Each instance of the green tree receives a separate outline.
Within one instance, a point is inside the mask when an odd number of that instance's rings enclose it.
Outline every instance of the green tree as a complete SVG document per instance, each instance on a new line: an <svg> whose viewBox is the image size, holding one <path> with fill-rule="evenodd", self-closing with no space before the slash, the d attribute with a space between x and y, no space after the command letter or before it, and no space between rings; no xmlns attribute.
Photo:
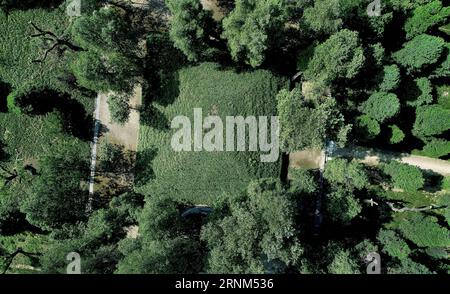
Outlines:
<svg viewBox="0 0 450 294"><path fill-rule="evenodd" d="M350 187L356 187L357 189L361 189L365 187L369 184L369 180L367 175L364 169L363 165L353 161L349 161L345 159L340 158L336 158L328 162L324 174L324 176L327 181L334 184L341 184L346 185Z"/></svg>
<svg viewBox="0 0 450 294"><path fill-rule="evenodd" d="M130 93L132 88L143 71L138 58L138 42L137 35L129 24L129 21L124 14L119 12L115 7L105 7L96 11L91 14L87 14L76 19L72 27L71 33L74 39L84 50L75 55L71 63L71 68L80 85L90 90L106 92L111 90L122 93Z"/></svg>
<svg viewBox="0 0 450 294"><path fill-rule="evenodd" d="M402 49L396 52L394 52L392 56L397 63L406 68L409 73L413 73L417 72L421 70L426 66L432 65L438 61L442 54L444 50L445 46L445 42L442 38L425 34L423 34L415 37L410 41L404 44Z"/></svg>
<svg viewBox="0 0 450 294"><path fill-rule="evenodd" d="M388 119L393 117L399 112L400 108L400 102L396 95L392 93L378 92L374 92L366 101L362 103L360 107L360 111L381 123Z"/></svg>
<svg viewBox="0 0 450 294"><path fill-rule="evenodd" d="M209 36L208 32L208 28L213 22L210 11L206 11L199 0L166 0L166 4L172 15L170 22L170 35L175 47L181 50L187 57L191 61L197 61L208 48L207 44Z"/></svg>
<svg viewBox="0 0 450 294"><path fill-rule="evenodd" d="M402 189L408 191L416 191L420 189L424 186L424 182L425 182L422 171L418 167L405 164L394 161L392 161L388 164L384 166L384 172L390 176L394 187Z"/></svg>
<svg viewBox="0 0 450 294"><path fill-rule="evenodd" d="M139 237L135 240L122 240L119 245L119 250L126 257L119 263L117 272L125 274L135 273L146 274L162 274L199 273L203 267L204 251L197 237L199 229L187 219L182 219L180 209L183 205L171 199L156 196L151 198L146 198L146 203L139 218Z"/></svg>
<svg viewBox="0 0 450 294"><path fill-rule="evenodd" d="M309 7L304 10L303 18L307 25L313 30L318 33L329 34L337 33L336 32L343 27L341 0L315 0L313 6Z"/></svg>
<svg viewBox="0 0 450 294"><path fill-rule="evenodd" d="M442 2L440 1L433 1L433 2L420 6L414 9L413 14L405 23L405 30L407 34L407 38L409 39L413 38L418 35L425 33L435 26L439 25L445 22L450 16L450 7L443 7Z"/></svg>
<svg viewBox="0 0 450 294"><path fill-rule="evenodd" d="M416 107L421 106L425 104L429 104L433 102L433 97L432 93L433 91L433 87L429 79L425 78L420 78L415 80L417 86L420 92L420 95L413 101L408 101L407 103L408 105Z"/></svg>
<svg viewBox="0 0 450 294"><path fill-rule="evenodd" d="M358 117L357 116L356 123L358 127L358 133L360 133L362 138L371 139L372 139L379 135L381 131L380 126L380 124L374 119L367 115L362 115Z"/></svg>
<svg viewBox="0 0 450 294"><path fill-rule="evenodd" d="M115 52L120 52L124 54L133 54L136 50L137 41L133 37L134 35L129 24L122 14L116 9L112 7L106 7L95 11L91 14L86 14L76 18L71 28L71 32L74 39L80 46L86 50L95 50L105 54Z"/></svg>
<svg viewBox="0 0 450 294"><path fill-rule="evenodd" d="M434 70L430 77L431 78L435 79L442 78L448 78L446 77L450 76L450 43L447 42L447 50L446 48L447 55L446 59Z"/></svg>
<svg viewBox="0 0 450 294"><path fill-rule="evenodd" d="M447 155L450 154L450 141L444 139L436 138L432 138L431 140L427 141L425 145L421 151L414 152L420 155L436 158L439 158Z"/></svg>
<svg viewBox="0 0 450 294"><path fill-rule="evenodd" d="M350 130L345 124L343 115L338 110L335 100L330 98L324 98L324 100L315 102L307 100L302 96L301 90L297 88L291 91L281 90L277 96L277 107L281 125L280 136L281 147L285 150L292 151L301 150L308 147L318 148L322 147L326 137L345 143L346 133Z"/></svg>
<svg viewBox="0 0 450 294"><path fill-rule="evenodd" d="M450 120L448 119L450 116L450 109L445 109L438 105L428 105L416 108L416 119L412 131L413 135L419 138L424 138L428 136L439 135L446 131L450 128Z"/></svg>
<svg viewBox="0 0 450 294"><path fill-rule="evenodd" d="M207 271L211 273L263 273L267 272L278 273L283 272L287 266L295 264L298 260L302 250L297 239L297 231L295 223L296 217L296 203L292 197L281 185L279 181L272 179L263 179L250 183L246 194L236 197L221 198L216 205L210 222L202 228L201 238L206 242L209 251Z"/></svg>
<svg viewBox="0 0 450 294"><path fill-rule="evenodd" d="M351 188L338 185L333 185L330 190L326 197L326 201L325 206L326 216L334 223L339 223L343 225L349 225L354 218L362 211L362 207L358 199L356 199Z"/></svg>
<svg viewBox="0 0 450 294"><path fill-rule="evenodd" d="M129 104L130 97L127 95L122 94L122 95L115 94L108 96L108 106L110 111L112 122L117 123L123 125L128 121L130 113L131 113L131 108Z"/></svg>
<svg viewBox="0 0 450 294"><path fill-rule="evenodd" d="M449 231L447 228L440 226L436 217L432 216L428 216L416 213L409 216L411 217L402 219L398 227L402 235L407 239L413 242L419 247L448 247L450 243L450 236Z"/></svg>
<svg viewBox="0 0 450 294"><path fill-rule="evenodd" d="M142 205L142 196L132 192L128 192L118 196L114 197L107 208L97 210L92 213L87 222L73 225L66 225L59 229L53 230L49 244L41 259L42 269L44 273L66 273L67 263L66 256L71 252L75 252L79 253L82 259L81 264L81 270L83 274L112 274L116 270L118 262L124 257L117 247L117 243L125 237L126 232L123 228L136 223L136 213L140 212Z"/></svg>
<svg viewBox="0 0 450 294"><path fill-rule="evenodd" d="M200 272L203 264L202 261L203 257L201 253L202 251L198 242L194 242L189 238L180 236L170 239L163 239L159 240L153 239L146 239L142 240L140 245L141 249L137 250L127 251L122 243L121 251L124 252L125 258L120 261L116 272L120 274L196 274ZM125 241L132 242L130 240Z"/></svg>
<svg viewBox="0 0 450 294"><path fill-rule="evenodd" d="M331 274L356 274L360 273L359 271L358 260L355 259L351 251L347 249L341 244L334 241L331 241L325 248L325 253L324 264L326 273Z"/></svg>
<svg viewBox="0 0 450 294"><path fill-rule="evenodd" d="M318 187L317 182L312 173L308 170L300 168L294 168L290 169L289 168L290 188L294 193L313 193L317 191Z"/></svg>
<svg viewBox="0 0 450 294"><path fill-rule="evenodd" d="M134 62L125 56L119 53L111 53L107 55L103 55L99 52L95 50L89 50L78 54L76 59L71 64L71 68L79 84L84 87L91 90L104 92L113 91L123 93L130 93L134 84L138 81L136 77L140 74L140 70L134 63Z"/></svg>
<svg viewBox="0 0 450 294"><path fill-rule="evenodd" d="M39 162L40 169L39 176L34 180L31 192L22 204L21 209L26 215L27 220L32 224L44 229L58 228L67 223L73 223L85 219L85 214L87 203L87 191L81 188L81 182L87 177L89 168L87 160L89 156L86 152L69 143L67 143L51 149L49 153L41 158Z"/></svg>
<svg viewBox="0 0 450 294"><path fill-rule="evenodd" d="M396 125L394 124L395 125L390 125L389 127L391 130L390 144L396 144L401 142L404 140L405 136L404 132Z"/></svg>
<svg viewBox="0 0 450 294"><path fill-rule="evenodd" d="M407 258L411 252L411 250L408 245L401 237L397 235L395 231L383 229L378 232L377 239L382 245L382 251L392 257L397 258L401 261Z"/></svg>
<svg viewBox="0 0 450 294"><path fill-rule="evenodd" d="M364 52L359 40L358 33L347 29L343 29L333 35L323 43L318 46L315 50L314 55L305 72L305 77L309 80L321 79L327 82L330 82L338 78L343 78L350 79L356 76L363 66L365 61Z"/></svg>
<svg viewBox="0 0 450 294"><path fill-rule="evenodd" d="M384 75L382 83L380 85L380 91L383 92L387 92L395 90L398 88L400 81L401 78L400 71L397 65L393 64L395 65L384 66Z"/></svg>
<svg viewBox="0 0 450 294"><path fill-rule="evenodd" d="M399 265L389 267L387 273L390 274L433 274L426 266L421 264L414 261L409 258L406 258L401 261Z"/></svg>
<svg viewBox="0 0 450 294"><path fill-rule="evenodd" d="M283 29L284 22L286 17L286 8L284 0L237 0L234 9L223 21L223 32L222 37L226 39L233 59L237 61L244 61L254 67L260 66L264 61L266 51L276 44L278 37Z"/></svg>

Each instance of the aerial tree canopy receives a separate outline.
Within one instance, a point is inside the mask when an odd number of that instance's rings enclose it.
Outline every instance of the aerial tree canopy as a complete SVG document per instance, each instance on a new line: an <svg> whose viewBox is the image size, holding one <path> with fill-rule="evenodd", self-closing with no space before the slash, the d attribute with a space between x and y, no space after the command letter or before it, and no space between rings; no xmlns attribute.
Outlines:
<svg viewBox="0 0 450 294"><path fill-rule="evenodd" d="M341 1L337 0L315 0L314 5L305 9L303 16L304 20L309 27L316 32L330 35L337 32L343 26Z"/></svg>
<svg viewBox="0 0 450 294"><path fill-rule="evenodd" d="M197 235L193 230L198 231L194 224L187 219L182 219L180 208L184 205L168 198L156 197L151 199L146 198L146 203L139 217L139 236L135 240L127 239L122 241L119 245L119 250L125 257L118 265L117 273L156 274L158 273L173 274L199 273L203 267L204 252Z"/></svg>
<svg viewBox="0 0 450 294"><path fill-rule="evenodd" d="M211 12L203 9L201 2L197 0L166 0L166 3L172 15L170 22L170 35L175 47L181 50L187 57L191 61L197 61L207 49L208 38L210 37L209 32L213 23Z"/></svg>
<svg viewBox="0 0 450 294"><path fill-rule="evenodd" d="M383 246L382 251L392 257L397 258L400 260L404 260L412 252L405 240L400 237L395 231L383 229L378 232L377 239Z"/></svg>
<svg viewBox="0 0 450 294"><path fill-rule="evenodd" d="M388 119L393 117L399 112L400 108L400 102L396 95L392 93L379 92L375 92L360 106L360 110L365 114L376 120L381 123Z"/></svg>
<svg viewBox="0 0 450 294"><path fill-rule="evenodd" d="M342 144L346 142L346 136L350 126L345 125L344 118L337 108L336 101L331 98L323 98L324 101L317 102L306 100L298 88L291 91L281 90L277 96L277 105L280 122L280 146L285 150L293 151L297 150L301 150L308 147L319 148L323 145L326 138L332 139Z"/></svg>
<svg viewBox="0 0 450 294"><path fill-rule="evenodd" d="M420 138L424 138L428 136L439 135L446 131L450 128L450 110L444 108L439 105L427 105L416 108L416 118L412 132L416 137Z"/></svg>
<svg viewBox="0 0 450 294"><path fill-rule="evenodd" d="M340 158L336 158L328 162L324 174L324 176L327 181L334 184L341 184L356 188L361 189L365 187L369 184L369 180L367 175L364 169L363 165L353 161L349 161L345 159Z"/></svg>
<svg viewBox="0 0 450 294"><path fill-rule="evenodd" d="M243 61L254 67L260 66L264 61L266 51L272 47L277 40L277 36L282 32L286 15L286 2L283 0L237 0L234 9L223 21L223 32L222 37L226 39L232 56L235 61Z"/></svg>
<svg viewBox="0 0 450 294"><path fill-rule="evenodd" d="M362 207L358 199L353 195L353 188L340 185L333 185L331 191L327 193L325 205L325 215L330 221L334 223L338 223L344 225L349 225L354 218L362 212Z"/></svg>
<svg viewBox="0 0 450 294"><path fill-rule="evenodd" d="M295 208L297 203L288 192L282 187L280 182L274 179L262 179L250 183L247 192L241 196L224 198L218 201L210 222L203 227L201 235L209 250L207 265L207 271L211 273L283 273L287 266L295 264L303 251L297 239L297 229L295 224L296 216Z"/></svg>
<svg viewBox="0 0 450 294"><path fill-rule="evenodd" d="M384 167L384 171L391 177L394 187L402 189L406 191L416 191L421 188L422 188L425 182L422 171L418 167L393 161L392 161Z"/></svg>
<svg viewBox="0 0 450 294"><path fill-rule="evenodd" d="M81 188L82 181L86 179L89 171L88 162L89 155L84 152L75 146L68 143L53 149L50 153L40 159L39 167L40 165L39 176L33 181L33 188L30 194L21 205L21 209L26 215L27 220L32 224L43 229L57 228L67 223L72 224L85 219L88 199L88 191Z"/></svg>
<svg viewBox="0 0 450 294"><path fill-rule="evenodd" d="M419 247L447 247L450 243L450 236L447 229L439 225L437 217L432 216L428 216L416 213L407 218L403 218L399 226L400 232L405 238L413 242Z"/></svg>
<svg viewBox="0 0 450 294"><path fill-rule="evenodd" d="M384 76L381 84L380 85L380 91L383 92L387 92L392 91L397 89L400 83L401 75L400 76L400 71L397 65L393 64L395 65L384 66Z"/></svg>
<svg viewBox="0 0 450 294"><path fill-rule="evenodd" d="M124 124L128 121L131 110L129 103L130 97L127 95L123 95L113 94L108 97L108 104L111 116L112 121L123 125Z"/></svg>
<svg viewBox="0 0 450 294"><path fill-rule="evenodd" d="M427 31L432 28L445 22L450 16L450 7L443 7L442 2L440 1L434 1L427 4L420 6L414 9L413 14L406 22L405 26L405 30L407 34L407 38L411 39L418 35L429 32Z"/></svg>
<svg viewBox="0 0 450 294"><path fill-rule="evenodd" d="M366 59L364 55L364 51L360 43L358 32L343 29L333 35L315 49L313 58L308 65L308 67L304 74L306 78L310 80L319 79L329 82L331 82L338 78L349 79L354 78L359 72L363 66Z"/></svg>
<svg viewBox="0 0 450 294"><path fill-rule="evenodd" d="M404 45L402 49L398 51L393 53L393 57L395 61L403 67L406 68L409 73L414 73L422 69L426 66L434 64L438 61L442 54L444 50L445 46L445 42L442 38L425 34L422 34L415 37Z"/></svg>

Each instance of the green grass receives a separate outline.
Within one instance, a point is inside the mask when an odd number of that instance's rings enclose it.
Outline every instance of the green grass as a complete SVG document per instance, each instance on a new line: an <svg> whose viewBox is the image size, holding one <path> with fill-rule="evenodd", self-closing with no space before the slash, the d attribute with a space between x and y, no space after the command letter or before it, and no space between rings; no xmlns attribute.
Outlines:
<svg viewBox="0 0 450 294"><path fill-rule="evenodd" d="M214 198L225 192L239 192L243 190L251 179L262 177L279 177L279 162L271 163L260 163L260 152L174 152L171 147L170 142L172 135L176 130L164 129L158 128L141 124L139 151L152 150L156 154L152 160L152 156L146 157L146 161L140 160L137 165L151 165L153 178L137 190L146 195L160 195L172 197L197 204L210 204ZM285 79L275 76L268 71L260 70L252 72L241 73L220 69L218 65L210 63L205 63L198 66L180 70L178 75L179 87L179 94L173 103L166 106L155 105L161 121L165 121L162 125L169 125L174 116L183 115L189 117L193 123L193 108L203 108L203 117L213 112L223 118L228 115L241 115L245 117L251 115L276 115L276 103L275 98L278 91L287 84ZM169 90L174 91L172 82Z"/></svg>
<svg viewBox="0 0 450 294"><path fill-rule="evenodd" d="M36 33L29 23L31 21L44 30L52 30L55 34L60 35L67 29L69 19L62 8L52 10L39 9L19 10L12 11L7 15L0 12L0 80L10 84L13 88L17 88L27 85L32 85L52 87L58 82L58 77L62 71L67 67L67 60L63 57L59 58L55 52L51 53L45 63L32 63L33 60L41 58L45 50L40 42L38 38L30 38L31 34Z"/></svg>
<svg viewBox="0 0 450 294"><path fill-rule="evenodd" d="M19 115L11 113L0 113L0 141L6 145L3 149L11 156L10 160L14 160L16 156L20 160L35 163L40 156L46 153L50 147L64 140L75 140L79 144L83 144L85 148L89 148L89 144L76 139L64 133L62 127L61 122L57 115L53 113L41 116L35 116Z"/></svg>

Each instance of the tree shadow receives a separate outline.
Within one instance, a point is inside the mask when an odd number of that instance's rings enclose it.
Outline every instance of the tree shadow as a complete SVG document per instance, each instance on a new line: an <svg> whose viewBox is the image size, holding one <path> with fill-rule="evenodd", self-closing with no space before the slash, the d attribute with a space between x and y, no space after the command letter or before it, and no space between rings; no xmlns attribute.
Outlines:
<svg viewBox="0 0 450 294"><path fill-rule="evenodd" d="M155 174L152 165L153 161L157 155L158 149L153 147L153 148L146 149L141 151L138 151L136 155L136 161L134 169L135 181L135 185L138 187L144 186L146 184L151 180L155 179Z"/></svg>
<svg viewBox="0 0 450 294"><path fill-rule="evenodd" d="M7 97L11 91L11 89L10 85L7 84L0 81L0 112L6 112L8 111L7 104Z"/></svg>
<svg viewBox="0 0 450 294"><path fill-rule="evenodd" d="M169 121L165 115L157 108L153 105L152 104L142 107L142 108L140 112L140 123L154 128L160 130L169 130L170 126Z"/></svg>
<svg viewBox="0 0 450 294"><path fill-rule="evenodd" d="M344 148L339 148L333 152L333 157L345 157L354 158L360 160L362 160L368 157L377 157L380 163L387 163L393 160L398 160L402 158L405 154L379 150L371 148L363 148L355 146L351 146Z"/></svg>
<svg viewBox="0 0 450 294"><path fill-rule="evenodd" d="M8 1L4 1L0 4L0 8L2 8L7 13L13 10L23 10L40 8L47 9L52 9L57 7L61 5L65 0L6 0Z"/></svg>
<svg viewBox="0 0 450 294"><path fill-rule="evenodd" d="M438 192L442 190L442 184L443 176L437 173L430 170L425 170L423 173L425 179L424 190L424 191L432 193Z"/></svg>
<svg viewBox="0 0 450 294"><path fill-rule="evenodd" d="M32 90L17 97L15 102L21 108L23 112L29 115L43 115L56 110L59 112L63 121L63 127L64 131L84 141L88 141L91 140L92 134L92 122L93 118L91 114L87 114L83 105L79 102L71 97L67 94L62 94L50 89L39 89L37 90Z"/></svg>
<svg viewBox="0 0 450 294"><path fill-rule="evenodd" d="M182 52L174 47L172 42L167 34L159 33L149 35L147 42L147 51L148 51L145 69L144 76L148 84L148 88L144 99L144 103L147 104L154 102L164 106L172 104L179 95L179 87L180 83L178 70L182 68L187 62L186 58Z"/></svg>

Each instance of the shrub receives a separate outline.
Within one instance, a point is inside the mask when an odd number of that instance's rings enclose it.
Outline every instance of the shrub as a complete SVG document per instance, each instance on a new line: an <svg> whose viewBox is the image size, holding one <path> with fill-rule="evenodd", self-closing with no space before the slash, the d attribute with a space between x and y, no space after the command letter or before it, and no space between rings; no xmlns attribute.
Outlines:
<svg viewBox="0 0 450 294"><path fill-rule="evenodd" d="M117 123L122 125L126 123L128 121L131 110L129 103L130 96L126 95L124 95L114 94L109 96L108 101L108 105L110 112L111 118L114 123Z"/></svg>
<svg viewBox="0 0 450 294"><path fill-rule="evenodd" d="M9 112L16 114L21 114L22 112L22 111L20 107L16 105L16 99L20 93L18 90L11 92L7 97L7 107Z"/></svg>
<svg viewBox="0 0 450 294"><path fill-rule="evenodd" d="M390 142L392 144L396 144L401 142L404 140L405 136L404 132L396 125L392 125L388 127L391 129L391 133Z"/></svg>
<svg viewBox="0 0 450 294"><path fill-rule="evenodd" d="M417 167L406 164L401 163L393 161L388 164L384 166L384 172L390 176L394 187L406 190L407 191L416 191L424 186L425 181L421 170Z"/></svg>

